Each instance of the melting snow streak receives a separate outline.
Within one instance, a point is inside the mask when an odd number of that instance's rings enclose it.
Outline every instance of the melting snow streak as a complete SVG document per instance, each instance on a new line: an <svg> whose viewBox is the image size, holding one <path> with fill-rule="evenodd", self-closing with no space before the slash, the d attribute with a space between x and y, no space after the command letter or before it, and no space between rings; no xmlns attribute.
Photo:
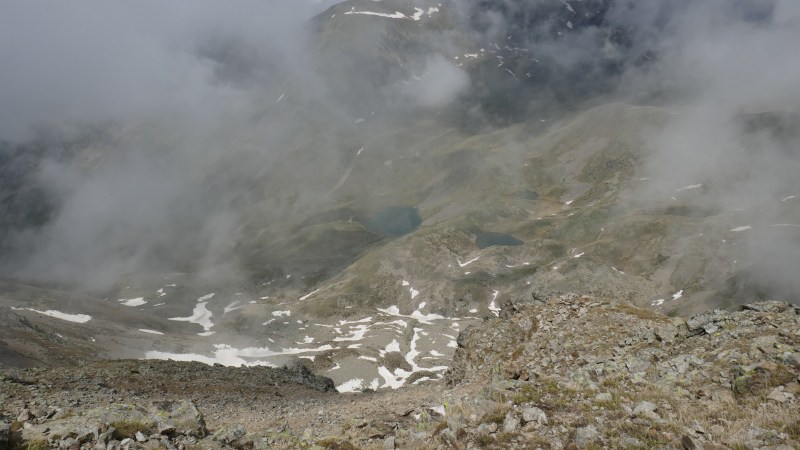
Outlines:
<svg viewBox="0 0 800 450"><path fill-rule="evenodd" d="M213 322L211 321L212 313L206 308L207 302L203 302L196 305L193 311L193 315L189 317L175 318L170 318L167 320L176 321L181 321L199 324L207 331L213 326Z"/></svg>
<svg viewBox="0 0 800 450"><path fill-rule="evenodd" d="M65 313L55 310L50 310L42 311L31 308L11 308L17 310L25 310L34 312L51 317L71 322L78 323L85 323L91 320L93 318L89 315L81 314L71 314Z"/></svg>

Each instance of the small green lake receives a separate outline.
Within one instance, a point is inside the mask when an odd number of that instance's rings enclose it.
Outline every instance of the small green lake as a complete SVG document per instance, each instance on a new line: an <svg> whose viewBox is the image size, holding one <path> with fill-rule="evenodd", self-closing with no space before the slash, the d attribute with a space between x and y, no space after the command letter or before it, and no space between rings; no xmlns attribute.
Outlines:
<svg viewBox="0 0 800 450"><path fill-rule="evenodd" d="M372 212L366 213L360 221L367 230L373 233L391 237L401 236L412 232L418 228L422 223L422 219L416 207L406 207L392 206Z"/></svg>
<svg viewBox="0 0 800 450"><path fill-rule="evenodd" d="M475 232L477 246L482 249L494 246L515 246L522 245L524 242L508 234L492 232Z"/></svg>

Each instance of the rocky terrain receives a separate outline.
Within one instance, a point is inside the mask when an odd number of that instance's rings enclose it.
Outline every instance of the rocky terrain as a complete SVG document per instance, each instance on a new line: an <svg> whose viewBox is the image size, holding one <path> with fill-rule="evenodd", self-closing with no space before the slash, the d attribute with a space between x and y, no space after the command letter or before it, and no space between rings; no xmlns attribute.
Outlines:
<svg viewBox="0 0 800 450"><path fill-rule="evenodd" d="M781 1L483 0L320 0L222 8L198 3L185 18L180 7L164 12L161 26L136 22L153 11L98 11L102 28L85 25L91 44L65 45L56 59L40 48L28 54L47 68L51 59L93 62L113 79L110 50L126 55L125 87L139 77L156 80L138 88L132 114L109 115L126 104L128 89L83 95L73 109L112 97L114 106L32 123L27 134L0 135L0 449L83 448L590 448L800 449L800 183L800 76L791 43L800 40L800 9ZM115 16L128 18L115 29L147 44L140 52L101 43ZM24 95L11 109L0 100L0 118L23 116L39 107ZM137 76L151 61L171 61L167 73ZM91 76L72 76L28 91L29 96ZM17 40L72 43L73 30L55 37ZM21 7L20 24L42 14ZM300 2L309 14L288 25Z"/></svg>
<svg viewBox="0 0 800 450"><path fill-rule="evenodd" d="M509 302L501 317L488 319L461 332L453 362L443 381L396 391L372 391L349 394L334 393L332 381L312 375L305 369L233 368L192 363L153 361L111 361L54 369L5 369L0 387L4 421L2 442L15 448L565 448L790 449L800 445L800 308L772 300L749 304L734 312L715 310L686 319L672 318L621 302L570 294L542 301L522 300Z"/></svg>

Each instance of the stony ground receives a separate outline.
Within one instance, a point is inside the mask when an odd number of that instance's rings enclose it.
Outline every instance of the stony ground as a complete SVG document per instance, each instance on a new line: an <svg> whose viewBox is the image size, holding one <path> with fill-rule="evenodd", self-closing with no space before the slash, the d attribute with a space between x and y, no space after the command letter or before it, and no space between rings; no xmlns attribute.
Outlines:
<svg viewBox="0 0 800 450"><path fill-rule="evenodd" d="M68 368L3 370L0 386L0 449L10 437L11 448L504 448L622 448L791 449L800 444L800 308L777 302L752 303L735 312L715 310L685 320L667 317L651 311L585 296L565 295L545 301L504 304L503 315L462 331L452 366L441 384L354 394L337 394L327 379L315 376L304 369L232 368L166 361L109 361Z"/></svg>

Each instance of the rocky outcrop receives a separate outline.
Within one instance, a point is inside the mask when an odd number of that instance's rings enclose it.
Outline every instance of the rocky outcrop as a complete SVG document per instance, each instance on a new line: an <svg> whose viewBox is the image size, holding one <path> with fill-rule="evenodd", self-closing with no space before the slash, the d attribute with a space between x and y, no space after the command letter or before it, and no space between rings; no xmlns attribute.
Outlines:
<svg viewBox="0 0 800 450"><path fill-rule="evenodd" d="M150 404L134 404L122 403L94 409L79 415L48 420L38 420L25 409L16 421L23 426L14 437L15 441L26 443L46 443L51 448L130 448L134 442L141 444L152 442L157 448L194 443L208 434L203 416L192 401L157 401Z"/></svg>
<svg viewBox="0 0 800 450"><path fill-rule="evenodd" d="M800 363L800 308L784 303L768 301L749 304L734 312L715 310L682 320L622 304L597 301L586 296L564 295L539 306L517 306L517 312L507 320L492 319L462 332L452 366L446 377L451 386L482 383L490 393L485 396L497 402L494 411L471 423L467 421L450 431L457 442L503 442L512 447L535 442L555 448L571 445L579 447L658 448L672 445L698 449L711 444L740 448L796 448L800 443L800 422L794 412L800 405ZM486 435L481 427L488 421L500 422L502 432ZM465 402L458 402L457 414L468 415L476 411ZM531 413L532 407L543 413Z"/></svg>
<svg viewBox="0 0 800 450"><path fill-rule="evenodd" d="M72 448L95 449L139 448L197 448L246 447L245 426L226 422L232 414L225 406L231 404L249 411L263 411L263 404L276 408L274 399L284 404L297 403L297 398L310 399L334 390L332 380L314 374L304 367L274 369L266 367L238 368L169 361L137 361L124 360L100 362L75 368L65 367L50 369L0 370L0 448ZM210 431L201 409L212 416L214 427Z"/></svg>
<svg viewBox="0 0 800 450"><path fill-rule="evenodd" d="M5 450L9 447L10 435L11 422L5 417L0 417L0 450Z"/></svg>

